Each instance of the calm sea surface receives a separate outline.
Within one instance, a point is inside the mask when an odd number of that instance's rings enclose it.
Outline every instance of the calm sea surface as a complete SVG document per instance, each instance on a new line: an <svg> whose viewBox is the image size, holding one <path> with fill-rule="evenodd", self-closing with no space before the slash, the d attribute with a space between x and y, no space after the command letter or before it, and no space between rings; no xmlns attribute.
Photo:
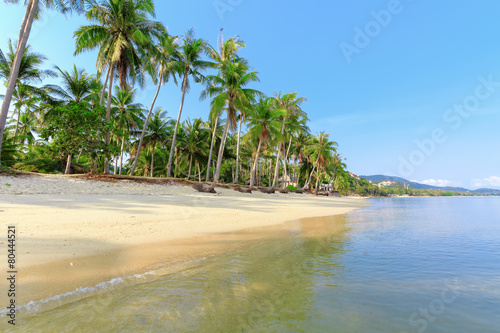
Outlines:
<svg viewBox="0 0 500 333"><path fill-rule="evenodd" d="M202 260L179 272L143 281L111 283L81 299L44 310L22 314L17 328L25 332L309 332L500 332L500 198L492 197L452 198L404 198L371 200L373 206L341 216L293 222L291 230L283 231L268 239L256 241L247 248Z"/></svg>

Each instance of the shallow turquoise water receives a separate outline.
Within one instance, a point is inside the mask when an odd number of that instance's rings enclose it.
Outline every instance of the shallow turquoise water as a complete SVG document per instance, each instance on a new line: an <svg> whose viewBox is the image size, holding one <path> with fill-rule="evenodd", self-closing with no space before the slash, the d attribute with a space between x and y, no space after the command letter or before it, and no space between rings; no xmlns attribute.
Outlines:
<svg viewBox="0 0 500 333"><path fill-rule="evenodd" d="M24 332L306 332L500 332L500 198L403 198L371 200L373 206L341 216L294 222L292 231L280 232L270 239L257 241L251 247L202 260L179 272L144 282L119 284L75 302L64 304L49 311L26 314L20 323Z"/></svg>

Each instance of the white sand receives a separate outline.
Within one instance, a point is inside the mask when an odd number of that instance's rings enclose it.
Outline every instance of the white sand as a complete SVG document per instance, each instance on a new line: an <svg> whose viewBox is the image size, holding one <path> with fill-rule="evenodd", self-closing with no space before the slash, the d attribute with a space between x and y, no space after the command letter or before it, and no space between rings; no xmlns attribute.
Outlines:
<svg viewBox="0 0 500 333"><path fill-rule="evenodd" d="M7 225L15 225L17 230L17 268L21 270L50 263L67 261L69 265L78 258L100 255L125 248L219 233L230 232L247 228L273 225L292 220L308 217L341 214L353 209L366 206L366 201L355 198L316 197L308 194L266 194L259 192L244 194L228 189L216 188L218 194L200 193L188 186L139 184L128 181L120 181L115 183L85 180L52 175L13 177L0 175L0 238L5 245Z"/></svg>

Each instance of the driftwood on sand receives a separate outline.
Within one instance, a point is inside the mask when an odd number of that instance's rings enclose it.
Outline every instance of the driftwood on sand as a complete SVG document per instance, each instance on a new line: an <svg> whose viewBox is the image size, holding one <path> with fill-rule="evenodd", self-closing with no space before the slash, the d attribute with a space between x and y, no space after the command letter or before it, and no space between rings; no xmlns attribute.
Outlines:
<svg viewBox="0 0 500 333"><path fill-rule="evenodd" d="M303 194L304 192L304 190L300 188L295 189L297 190L289 191L294 193Z"/></svg>
<svg viewBox="0 0 500 333"><path fill-rule="evenodd" d="M275 193L275 188L271 187L272 188L260 187L262 188L258 188L259 191L263 193L270 194Z"/></svg>
<svg viewBox="0 0 500 333"><path fill-rule="evenodd" d="M282 188L278 190L279 192L280 193L285 194L289 193L288 189L284 188L285 189Z"/></svg>
<svg viewBox="0 0 500 333"><path fill-rule="evenodd" d="M197 183L192 187L196 190L200 192L207 193L217 193L214 188L213 186L201 183Z"/></svg>
<svg viewBox="0 0 500 333"><path fill-rule="evenodd" d="M237 190L242 193L252 193L252 189L248 187L238 187L238 189Z"/></svg>

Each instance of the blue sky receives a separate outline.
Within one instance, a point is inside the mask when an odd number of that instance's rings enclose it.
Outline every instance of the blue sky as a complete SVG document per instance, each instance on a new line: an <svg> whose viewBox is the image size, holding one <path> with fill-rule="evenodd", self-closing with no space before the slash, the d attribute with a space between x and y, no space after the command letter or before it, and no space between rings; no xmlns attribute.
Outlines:
<svg viewBox="0 0 500 333"><path fill-rule="evenodd" d="M494 0L458 2L402 1L325 1L308 4L302 1L221 0L156 1L157 19L167 26L171 34L180 35L194 26L197 36L215 43L220 28L224 28L225 39L238 34L248 46L240 52L259 73L260 81L253 87L269 95L276 91L289 92L295 91L309 100L304 106L310 118L309 125L313 133L325 131L337 142L350 171L361 175L388 174L435 185L500 188L500 39L499 2ZM95 72L95 51L74 57L73 31L87 22L82 16L65 16L48 11L35 26L30 41L34 50L48 56L47 68L55 64L68 70L74 63L90 72ZM0 48L6 49L7 38L17 38L25 7L1 3L0 8ZM199 102L200 86L193 85L184 105L183 118L207 117L209 101ZM176 118L181 96L180 89L172 84L162 89L157 105L167 110L170 117ZM138 94L140 102L149 106L156 87L149 86Z"/></svg>

